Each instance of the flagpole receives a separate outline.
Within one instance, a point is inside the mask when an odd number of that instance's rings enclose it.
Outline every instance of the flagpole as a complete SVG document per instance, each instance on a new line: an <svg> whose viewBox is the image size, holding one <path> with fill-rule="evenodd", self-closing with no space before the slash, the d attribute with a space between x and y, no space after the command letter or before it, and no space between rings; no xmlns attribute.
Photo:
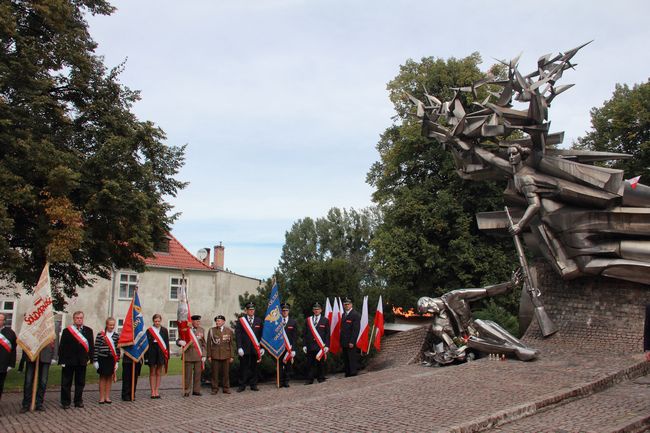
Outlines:
<svg viewBox="0 0 650 433"><path fill-rule="evenodd" d="M280 363L279 358L276 358L276 382L277 388L280 388L280 382L279 365L280 367L279 361Z"/></svg>
<svg viewBox="0 0 650 433"><path fill-rule="evenodd" d="M34 411L35 407L35 404L37 388L39 371L39 367L40 351L36 358L35 363L34 376L32 388L32 395L31 402L30 411Z"/></svg>
<svg viewBox="0 0 650 433"><path fill-rule="evenodd" d="M181 353L182 373L182 390L183 396L185 393L185 369L184 356L185 352L183 349L183 347L181 347Z"/></svg>
<svg viewBox="0 0 650 433"><path fill-rule="evenodd" d="M366 355L370 354L369 353L370 347L372 343L373 339L373 334L375 330L375 326L373 322L373 324L370 334L366 351ZM363 352L362 353L363 355Z"/></svg>

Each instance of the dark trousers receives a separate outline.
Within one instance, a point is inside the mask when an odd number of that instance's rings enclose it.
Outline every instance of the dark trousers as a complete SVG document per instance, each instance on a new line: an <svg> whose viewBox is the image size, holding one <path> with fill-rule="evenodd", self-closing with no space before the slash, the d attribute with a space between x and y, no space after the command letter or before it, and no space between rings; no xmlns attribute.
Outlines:
<svg viewBox="0 0 650 433"><path fill-rule="evenodd" d="M218 391L219 387L219 382L220 377L223 385L223 390L229 390L230 386L229 375L229 366L230 364L229 359L221 360L212 359L211 364L211 387L214 392Z"/></svg>
<svg viewBox="0 0 650 433"><path fill-rule="evenodd" d="M31 407L32 393L34 381L36 363L28 360L26 361L24 382L24 394L22 404L23 408L28 409ZM35 408L39 408L43 406L45 393L47 385L50 363L39 362L39 367L36 392Z"/></svg>
<svg viewBox="0 0 650 433"><path fill-rule="evenodd" d="M258 359L257 354L245 354L244 356L240 356L240 382L239 384L240 388L245 388L247 384L252 387L256 386L258 381Z"/></svg>
<svg viewBox="0 0 650 433"><path fill-rule="evenodd" d="M319 362L316 357L319 351L307 351L308 368L308 372L307 376L307 380L313 382L314 376L314 371L316 371L316 377L319 382L325 381L325 356L323 356Z"/></svg>
<svg viewBox="0 0 650 433"><path fill-rule="evenodd" d="M357 375L358 369L359 354L359 350L355 347L352 348L346 347L342 349L342 354L344 365L345 377L353 376Z"/></svg>
<svg viewBox="0 0 650 433"><path fill-rule="evenodd" d="M62 370L61 383L61 404L68 407L71 403L71 392L73 380L74 378L74 384L75 388L74 393L74 403L78 404L83 402L83 393L85 385L86 365L81 365L75 366L65 365Z"/></svg>
<svg viewBox="0 0 650 433"><path fill-rule="evenodd" d="M134 401L135 399L135 392L137 388L137 383L139 375L141 370L142 364L138 362L135 365L135 376L132 375L132 367L134 363L123 362L122 379L122 388L121 397L123 401L131 401L131 387L132 377L134 382Z"/></svg>
<svg viewBox="0 0 650 433"><path fill-rule="evenodd" d="M7 373L5 371L4 373L0 373L0 400L2 397L2 395L5 381Z"/></svg>
<svg viewBox="0 0 650 433"><path fill-rule="evenodd" d="M280 384L283 385L288 384L291 373L292 367L291 361L288 361L290 362L285 364L281 359L279 363L280 369Z"/></svg>

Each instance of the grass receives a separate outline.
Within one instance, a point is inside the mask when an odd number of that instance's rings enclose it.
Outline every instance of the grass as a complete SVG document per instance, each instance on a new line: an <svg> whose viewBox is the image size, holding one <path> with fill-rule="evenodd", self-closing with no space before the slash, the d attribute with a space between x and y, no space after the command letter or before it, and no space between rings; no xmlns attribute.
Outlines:
<svg viewBox="0 0 650 433"><path fill-rule="evenodd" d="M24 372L20 372L16 369L12 369L7 375L4 388L4 392L18 391L22 391L24 382ZM61 383L61 374L62 368L58 365L51 365L49 372L48 384L48 388L59 387ZM180 375L182 371L181 357L172 357L169 362L168 369L168 375ZM99 376L91 364L89 364L86 373L86 384L93 384L98 382ZM143 365L140 377L148 377L149 373L149 366ZM122 376L122 361L120 364L117 373L118 381Z"/></svg>

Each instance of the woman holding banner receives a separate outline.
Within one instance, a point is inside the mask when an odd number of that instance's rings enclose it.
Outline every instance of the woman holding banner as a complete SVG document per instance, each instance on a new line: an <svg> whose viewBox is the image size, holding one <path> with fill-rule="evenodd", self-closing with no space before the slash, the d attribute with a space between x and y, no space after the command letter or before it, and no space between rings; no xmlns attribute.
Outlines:
<svg viewBox="0 0 650 433"><path fill-rule="evenodd" d="M169 357L169 336L167 328L161 326L162 318L160 314L156 313L152 318L153 326L149 327L147 331L148 345L149 349L145 354L145 363L149 366L150 372L149 378L151 391L151 399L160 399L159 391L163 367L166 374Z"/></svg>
<svg viewBox="0 0 650 433"><path fill-rule="evenodd" d="M97 334L94 347L93 358L93 364L99 375L99 389L100 393L99 404L111 404L110 394L112 384L116 379L116 373L119 361L120 351L117 345L119 337L119 333L115 331L116 320L110 316L106 321L105 329Z"/></svg>

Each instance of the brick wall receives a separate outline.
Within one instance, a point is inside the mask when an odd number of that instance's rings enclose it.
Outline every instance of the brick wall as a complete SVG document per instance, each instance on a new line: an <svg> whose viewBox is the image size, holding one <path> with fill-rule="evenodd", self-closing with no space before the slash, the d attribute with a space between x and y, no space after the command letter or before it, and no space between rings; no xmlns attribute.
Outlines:
<svg viewBox="0 0 650 433"><path fill-rule="evenodd" d="M538 276L538 282L546 310L559 328L558 333L546 339L542 338L535 320L524 335L524 341L535 347L543 346L550 349L554 346L614 351L623 353L642 352L645 305L650 303L650 286L602 277L581 278L564 282L545 262L535 262L534 266Z"/></svg>

